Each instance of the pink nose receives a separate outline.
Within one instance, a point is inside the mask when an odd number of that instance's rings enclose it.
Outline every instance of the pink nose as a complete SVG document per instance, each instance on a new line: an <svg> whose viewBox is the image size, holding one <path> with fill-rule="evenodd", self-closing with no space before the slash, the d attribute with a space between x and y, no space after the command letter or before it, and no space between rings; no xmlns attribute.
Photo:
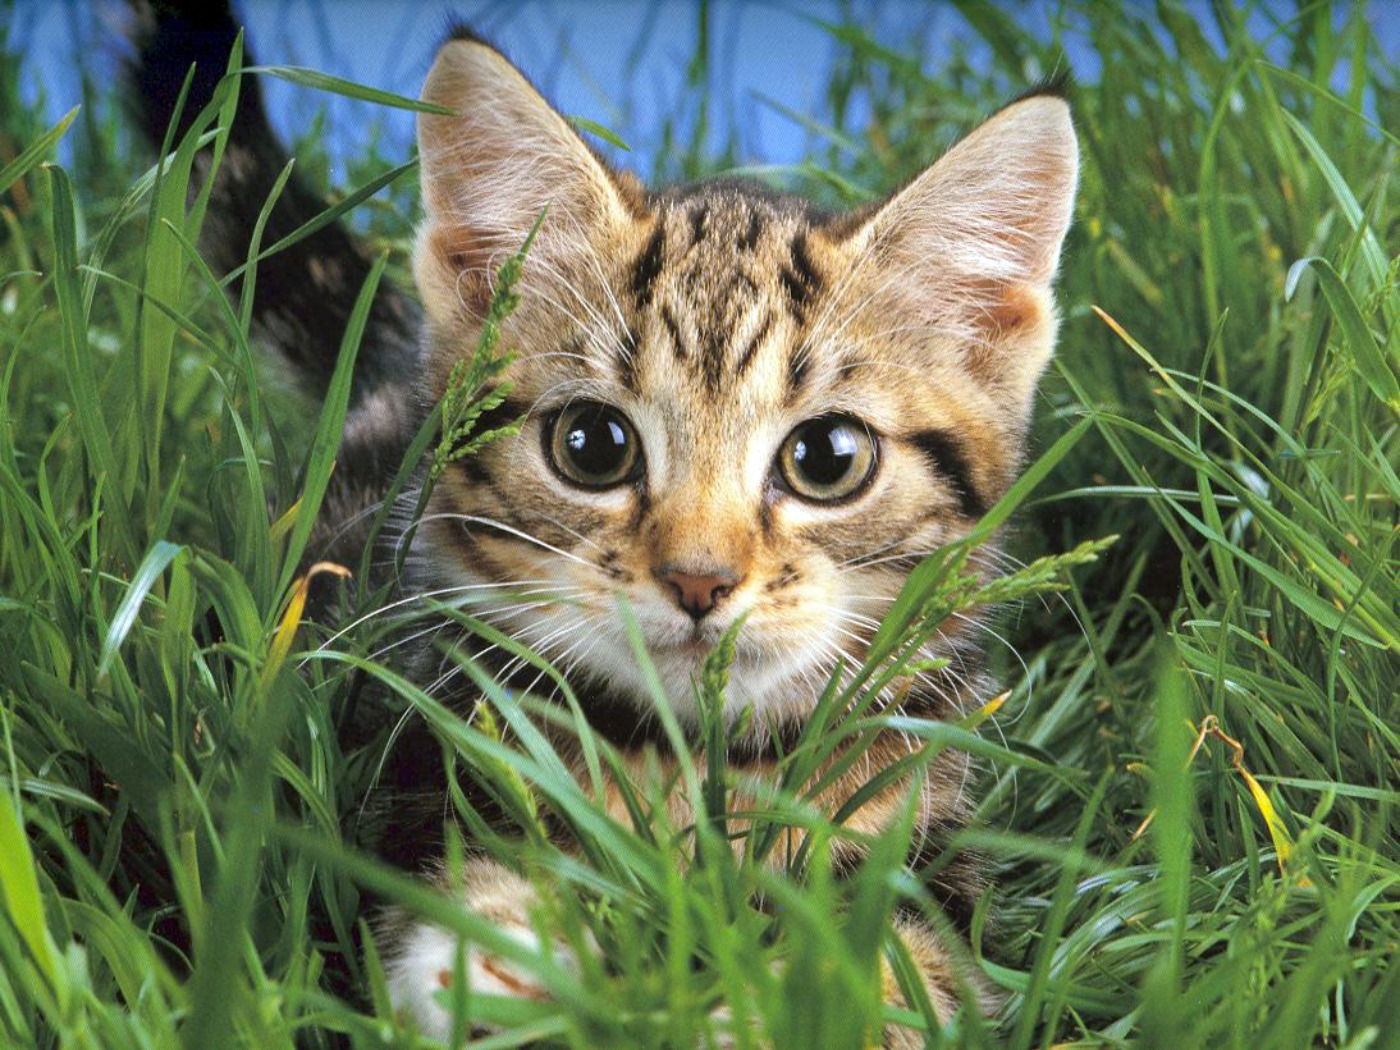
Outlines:
<svg viewBox="0 0 1400 1050"><path fill-rule="evenodd" d="M725 569L710 569L698 572L688 572L666 565L657 574L672 590L681 609L697 622L709 613L726 596L732 591L739 581L735 573Z"/></svg>

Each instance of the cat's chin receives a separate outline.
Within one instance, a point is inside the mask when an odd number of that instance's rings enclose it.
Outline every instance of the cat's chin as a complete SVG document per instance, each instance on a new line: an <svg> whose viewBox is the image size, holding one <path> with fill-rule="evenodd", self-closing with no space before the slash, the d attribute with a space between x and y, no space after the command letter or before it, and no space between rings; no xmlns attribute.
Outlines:
<svg viewBox="0 0 1400 1050"><path fill-rule="evenodd" d="M752 708L756 723L793 720L809 713L825 680L816 669L817 656L789 651L776 658L770 649L752 644L741 637L737 640L734 660L728 670L725 710L732 722L746 709ZM662 686L667 704L681 724L693 729L701 721L695 684L705 660L714 649L722 631L690 631L648 641L648 654ZM613 653L611 659L597 654L589 661L588 674L606 686L609 691L633 704L641 716L650 715L660 701L654 685L639 665L629 648Z"/></svg>

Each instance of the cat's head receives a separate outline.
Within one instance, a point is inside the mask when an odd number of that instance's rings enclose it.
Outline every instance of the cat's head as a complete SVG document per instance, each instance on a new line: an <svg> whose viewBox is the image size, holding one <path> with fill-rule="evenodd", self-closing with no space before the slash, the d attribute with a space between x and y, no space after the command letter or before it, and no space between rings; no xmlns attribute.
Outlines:
<svg viewBox="0 0 1400 1050"><path fill-rule="evenodd" d="M753 186L723 181L654 196L605 165L516 69L490 47L466 35L445 43L426 81L424 98L455 113L418 119L426 217L414 264L429 321L429 369L433 393L440 393L454 364L476 347L496 267L519 248L546 205L548 211L525 266L520 305L504 327L503 346L516 350L508 409L526 413L523 432L459 463L436 487L414 556L427 585L478 598L471 609L575 675L650 706L616 596L629 604L678 712L688 714L697 663L737 616L746 616L731 677L731 710L752 702L765 717L802 718L839 658L858 663L870 634L919 557L961 535L1007 487L1019 463L1036 383L1051 354L1057 321L1050 288L1071 211L1078 157L1067 105L1055 96L1035 96L1006 107L884 204L834 217Z"/></svg>

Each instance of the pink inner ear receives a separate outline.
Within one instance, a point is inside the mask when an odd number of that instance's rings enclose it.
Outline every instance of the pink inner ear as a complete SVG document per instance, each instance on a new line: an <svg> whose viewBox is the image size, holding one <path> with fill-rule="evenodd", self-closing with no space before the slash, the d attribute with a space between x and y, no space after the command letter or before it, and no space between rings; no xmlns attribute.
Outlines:
<svg viewBox="0 0 1400 1050"><path fill-rule="evenodd" d="M430 253L442 278L451 285L456 296L467 309L478 315L484 314L489 306L490 296L490 270L493 247L474 234L470 228L459 224L448 226L434 226L419 247L418 251Z"/></svg>
<svg viewBox="0 0 1400 1050"><path fill-rule="evenodd" d="M635 212L641 195L614 178L570 125L512 64L490 47L474 40L450 40L439 52L422 91L426 100L453 110L455 115L420 114L418 121L422 189L430 223L446 227L451 242L440 251L441 265L460 272L481 266L492 268L505 257L480 260L478 254L500 248L518 250L547 202L554 217L537 243L535 253L553 254L548 245L553 240L562 252L573 238L591 244L612 220ZM458 239L479 242L482 247L458 245ZM460 237L456 226L470 227ZM465 250L466 259L451 258Z"/></svg>
<svg viewBox="0 0 1400 1050"><path fill-rule="evenodd" d="M997 294L989 300L994 303L989 310L987 319L994 338L1015 333L1019 330L1032 326L1042 318L1043 309L1035 294L1023 285L1007 285L999 289Z"/></svg>
<svg viewBox="0 0 1400 1050"><path fill-rule="evenodd" d="M1014 371L1014 363L1028 338L1034 346L1035 334L1047 321L1047 304L1043 293L1028 285L1003 283L986 289L983 301L984 305L976 322L985 334L985 338L973 341L966 349L965 363L972 375L984 382L995 385L1005 380L1009 371ZM1048 341L1049 335L1042 333L1041 338Z"/></svg>

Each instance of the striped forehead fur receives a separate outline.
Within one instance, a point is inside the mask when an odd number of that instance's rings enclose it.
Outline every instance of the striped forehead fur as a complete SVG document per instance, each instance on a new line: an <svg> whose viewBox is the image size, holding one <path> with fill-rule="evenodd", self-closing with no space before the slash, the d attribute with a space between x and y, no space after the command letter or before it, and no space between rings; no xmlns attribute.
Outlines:
<svg viewBox="0 0 1400 1050"><path fill-rule="evenodd" d="M853 666L913 563L966 531L1009 482L1017 463L1035 381L1050 352L1055 321L1048 294L1074 182L1073 140L1061 101L1035 97L1004 110L887 202L850 215L830 215L803 201L731 178L647 195L632 178L611 171L524 78L498 54L471 39L447 44L425 86L425 98L455 112L419 118L426 220L414 261L430 321L430 394L439 393L454 363L473 345L494 267L519 246L545 207L549 209L526 263L520 305L505 325L505 343L520 355L510 369L511 409L527 415L521 438L492 445L438 485L410 560L423 585L484 593L525 581L533 597L488 603L481 615L591 685L595 712L651 703L615 613L615 591L630 603L683 721L697 649L712 643L739 614L747 618L731 683L736 712L751 703L782 719L801 719L838 660ZM775 463L785 438L807 419L851 418L877 448L878 469L854 501L822 504L785 495ZM610 406L633 426L644 466L636 482L598 491L570 486L551 465L550 429L566 407L585 402ZM913 693L942 710L979 681L969 624L950 622L930 644L930 654L957 655L959 670L931 676ZM679 564L735 580L719 613L695 625L679 614L665 574Z"/></svg>

